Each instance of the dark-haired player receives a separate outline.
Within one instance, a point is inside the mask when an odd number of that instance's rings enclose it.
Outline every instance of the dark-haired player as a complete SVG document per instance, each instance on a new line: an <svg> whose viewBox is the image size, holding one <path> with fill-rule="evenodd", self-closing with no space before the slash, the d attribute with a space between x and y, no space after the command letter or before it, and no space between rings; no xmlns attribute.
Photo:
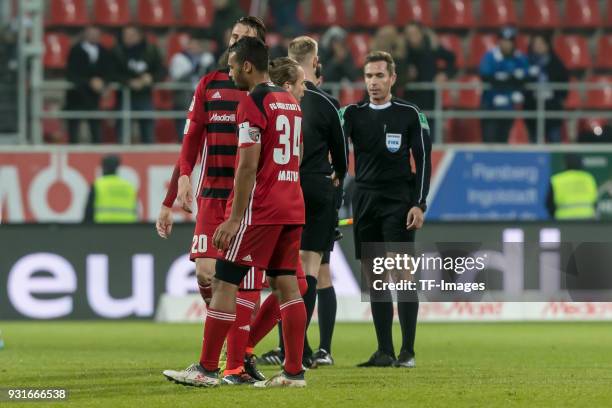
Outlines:
<svg viewBox="0 0 612 408"><path fill-rule="evenodd" d="M174 170L167 195L162 205L156 226L159 235L165 239L171 232L173 222L171 208L178 194L178 202L187 213L192 211L192 193L190 177L199 155L201 159L200 176L196 193L197 212L196 225L190 251L190 259L196 263L196 275L200 294L208 305L211 297L211 282L214 271L217 251L212 244L212 235L224 218L225 207L234 181L234 168L237 148L236 137L236 107L246 93L236 88L231 80L225 61L221 69L209 73L200 80L189 108L180 158ZM255 380L243 372L242 365L236 366L237 359L242 361L244 349L249 333L246 329L249 325L253 310L259 298L263 280L263 271L252 268L242 282L238 300L236 323L228 336L228 369L223 380L229 384L251 383ZM254 37L265 41L266 28L258 17L248 16L239 19L233 26L229 42L229 47L243 37ZM194 367L181 371L167 371L169 378L181 377ZM227 60L227 54L220 60Z"/></svg>

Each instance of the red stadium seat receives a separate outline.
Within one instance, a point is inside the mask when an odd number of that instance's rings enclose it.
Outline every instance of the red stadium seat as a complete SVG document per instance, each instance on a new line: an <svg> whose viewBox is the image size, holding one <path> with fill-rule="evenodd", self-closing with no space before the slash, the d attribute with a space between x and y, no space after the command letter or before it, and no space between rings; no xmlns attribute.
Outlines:
<svg viewBox="0 0 612 408"><path fill-rule="evenodd" d="M480 119L450 119L448 127L448 133L444 138L444 142L449 143L481 143L482 141L481 123Z"/></svg>
<svg viewBox="0 0 612 408"><path fill-rule="evenodd" d="M71 46L71 40L68 35L60 33L45 33L44 38L44 45L43 64L46 69L64 69L66 65L68 56Z"/></svg>
<svg viewBox="0 0 612 408"><path fill-rule="evenodd" d="M129 6L128 2L120 0L94 0L94 10L93 15L95 24L104 26L117 27L123 26L129 23L131 19L130 14Z"/></svg>
<svg viewBox="0 0 612 408"><path fill-rule="evenodd" d="M490 49L496 46L497 42L497 36L494 34L483 34L475 33L470 40L469 44L470 54L468 61L468 67L473 68L478 68L483 57L486 52Z"/></svg>
<svg viewBox="0 0 612 408"><path fill-rule="evenodd" d="M147 27L164 28L173 25L175 21L174 18L172 0L138 0L138 22L143 26Z"/></svg>
<svg viewBox="0 0 612 408"><path fill-rule="evenodd" d="M516 38L516 48L523 53L526 54L528 50L530 38L528 35L523 34L519 33Z"/></svg>
<svg viewBox="0 0 612 408"><path fill-rule="evenodd" d="M461 69L465 67L466 63L462 45L460 37L458 35L450 34L438 34L438 40L441 45L448 50L453 52L455 55L457 68Z"/></svg>
<svg viewBox="0 0 612 408"><path fill-rule="evenodd" d="M366 55L368 54L370 45L370 37L368 34L360 33L350 33L347 39L350 51L353 57L353 59L357 67L360 68L364 66Z"/></svg>
<svg viewBox="0 0 612 408"><path fill-rule="evenodd" d="M597 46L597 55L595 67L601 69L612 69L612 34L608 34L600 36Z"/></svg>
<svg viewBox="0 0 612 408"><path fill-rule="evenodd" d="M365 89L355 87L351 86L344 86L340 89L339 98L339 102L341 106L345 106L351 104L357 103L365 99L366 94Z"/></svg>
<svg viewBox="0 0 612 408"><path fill-rule="evenodd" d="M437 22L437 26L442 28L459 29L469 29L474 25L474 21L472 7L472 0L440 0L439 5L439 10L440 10Z"/></svg>
<svg viewBox="0 0 612 408"><path fill-rule="evenodd" d="M383 26L389 23L389 18L385 0L354 0L354 8L353 25L365 28L374 28Z"/></svg>
<svg viewBox="0 0 612 408"><path fill-rule="evenodd" d="M480 106L481 102L481 98L482 90L481 86L476 86L478 87L460 89L457 93L457 98L456 107L462 109L476 109ZM476 84L480 85L482 80L476 75L467 75L458 79L458 82L464 84Z"/></svg>
<svg viewBox="0 0 612 408"><path fill-rule="evenodd" d="M431 7L429 1L425 0L396 0L396 9L395 24L402 26L412 22L420 22L427 26L431 26L433 21Z"/></svg>
<svg viewBox="0 0 612 408"><path fill-rule="evenodd" d="M524 0L523 9L523 17L521 21L521 25L526 28L537 29L552 29L557 28L560 24L560 20L556 2L555 0Z"/></svg>
<svg viewBox="0 0 612 408"><path fill-rule="evenodd" d="M206 28L210 27L214 19L214 6L212 0L182 0L182 16L181 25L189 27L200 28Z"/></svg>
<svg viewBox="0 0 612 408"><path fill-rule="evenodd" d="M508 140L510 144L530 144L528 131L526 127L525 123L523 119L515 119L512 127L509 133L509 140Z"/></svg>
<svg viewBox="0 0 612 408"><path fill-rule="evenodd" d="M310 18L309 21L311 26L319 28L327 28L331 25L337 25L342 26L346 25L346 16L343 0L311 0Z"/></svg>
<svg viewBox="0 0 612 408"><path fill-rule="evenodd" d="M587 79L586 83L601 85L594 89L587 90L586 97L585 107L595 109L612 109L612 76L605 76L592 76Z"/></svg>
<svg viewBox="0 0 612 408"><path fill-rule="evenodd" d="M559 56L570 70L585 69L591 66L591 59L588 50L587 38L579 35L557 35L554 40L554 48Z"/></svg>
<svg viewBox="0 0 612 408"><path fill-rule="evenodd" d="M565 0L565 11L564 26L570 28L593 29L601 25L601 18L597 0Z"/></svg>
<svg viewBox="0 0 612 408"><path fill-rule="evenodd" d="M166 60L168 65L170 61L175 54L182 51L186 46L190 38L190 34L180 32L176 32L171 34L167 37L166 50Z"/></svg>
<svg viewBox="0 0 612 408"><path fill-rule="evenodd" d="M173 119L157 119L155 122L154 134L156 143L167 143L172 144L177 143L178 139L175 120Z"/></svg>
<svg viewBox="0 0 612 408"><path fill-rule="evenodd" d="M564 104L565 109L572 110L579 109L582 105L582 96L580 90L573 88L569 90L566 98ZM571 78L569 83L574 84L578 82L576 78Z"/></svg>
<svg viewBox="0 0 612 408"><path fill-rule="evenodd" d="M51 26L63 26L70 27L87 25L89 21L87 10L87 6L85 0L50 0L48 5L49 9L47 24Z"/></svg>
<svg viewBox="0 0 612 408"><path fill-rule="evenodd" d="M517 18L514 6L514 2L511 0L488 0L484 1L481 1L481 9L479 22L479 26L487 28L496 28L500 26L511 24L516 24Z"/></svg>

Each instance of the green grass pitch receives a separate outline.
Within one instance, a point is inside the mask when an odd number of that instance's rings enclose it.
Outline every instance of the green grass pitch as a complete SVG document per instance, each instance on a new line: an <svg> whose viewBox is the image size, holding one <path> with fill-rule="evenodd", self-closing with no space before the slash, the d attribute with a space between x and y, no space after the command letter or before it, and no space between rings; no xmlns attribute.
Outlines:
<svg viewBox="0 0 612 408"><path fill-rule="evenodd" d="M307 372L308 389L262 390L240 387L205 389L180 386L166 380L160 373L165 368L183 368L198 359L202 331L199 325L158 324L147 322L0 322L6 346L0 353L0 387L66 387L70 393L68 401L60 403L37 402L17 403L15 407L69 406L74 407L284 407L298 408L309 407L492 407L499 406L522 407L600 407L612 405L612 326L608 323L541 323L421 324L417 333L417 369L358 369L353 366L368 357L375 349L375 338L371 324L339 324L336 329L333 352L337 365ZM257 351L266 351L274 345L275 334L267 337ZM309 332L315 346L318 334L316 326ZM396 347L399 340L399 326L395 330ZM268 368L266 374L273 374L276 369ZM0 406L14 406L1 401Z"/></svg>

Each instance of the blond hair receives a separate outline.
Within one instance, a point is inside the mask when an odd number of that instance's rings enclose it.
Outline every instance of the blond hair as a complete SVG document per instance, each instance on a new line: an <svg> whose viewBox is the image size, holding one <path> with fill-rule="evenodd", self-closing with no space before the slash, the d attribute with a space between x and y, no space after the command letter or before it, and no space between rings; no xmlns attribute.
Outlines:
<svg viewBox="0 0 612 408"><path fill-rule="evenodd" d="M282 86L286 83L292 84L292 85L296 83L298 79L300 65L294 59L287 57L279 57L269 62L269 75L272 82L278 86Z"/></svg>
<svg viewBox="0 0 612 408"><path fill-rule="evenodd" d="M306 57L310 55L316 56L318 52L318 45L316 41L312 38L307 36L301 36L292 40L289 45L288 49L288 53L289 57L301 64L305 61Z"/></svg>

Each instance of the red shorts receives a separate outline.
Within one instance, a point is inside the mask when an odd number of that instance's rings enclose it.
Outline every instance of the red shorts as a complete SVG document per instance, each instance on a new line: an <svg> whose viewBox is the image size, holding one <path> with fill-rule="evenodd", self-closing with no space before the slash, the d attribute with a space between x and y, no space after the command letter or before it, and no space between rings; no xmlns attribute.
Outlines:
<svg viewBox="0 0 612 408"><path fill-rule="evenodd" d="M267 270L296 270L298 266L302 226L298 225L251 225L245 227L241 227L227 250L218 252L218 258L226 260L243 266L253 266Z"/></svg>
<svg viewBox="0 0 612 408"><path fill-rule="evenodd" d="M224 220L225 209L227 200L217 199L206 199L198 198L198 209L195 228L190 251L190 260L193 261L198 258L209 258L216 259L219 251L213 246L212 241L213 235L217 228ZM258 268L252 268L241 282L240 289L245 290L261 290L265 281L265 274L263 270Z"/></svg>
<svg viewBox="0 0 612 408"><path fill-rule="evenodd" d="M209 199L197 198L198 209L195 228L190 251L190 260L194 261L197 258L217 258L217 249L213 247L212 240L213 236L216 229L224 220L225 209L227 200L217 199Z"/></svg>

